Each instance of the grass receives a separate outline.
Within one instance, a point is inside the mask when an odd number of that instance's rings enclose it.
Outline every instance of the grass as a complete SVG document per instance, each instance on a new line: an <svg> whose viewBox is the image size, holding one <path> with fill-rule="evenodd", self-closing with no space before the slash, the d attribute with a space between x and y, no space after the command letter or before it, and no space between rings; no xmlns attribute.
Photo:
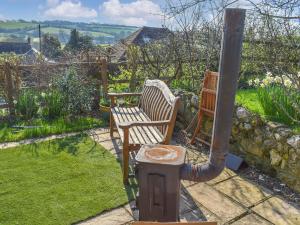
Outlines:
<svg viewBox="0 0 300 225"><path fill-rule="evenodd" d="M263 117L265 118L266 116L263 108L260 102L257 94L257 90L253 89L243 89L238 91L236 95L236 99L235 99L238 104L240 104L245 107L252 112L258 114Z"/></svg>
<svg viewBox="0 0 300 225"><path fill-rule="evenodd" d="M9 29L21 29L37 27L37 24L29 22L10 21L8 21L2 22L1 20L0 24L0 28Z"/></svg>
<svg viewBox="0 0 300 225"><path fill-rule="evenodd" d="M236 102L241 105L248 109L248 110L261 116L263 119L272 121L277 122L283 123L284 125L284 121L280 120L281 119L276 119L268 117L264 110L263 106L262 106L258 96L258 93L256 89L243 89L238 91L236 95ZM292 130L296 133L300 133L300 125L293 125L295 126L290 126Z"/></svg>
<svg viewBox="0 0 300 225"><path fill-rule="evenodd" d="M25 224L44 225L71 224L98 214L105 210L117 207L128 202L128 197L122 181L122 175L119 163L112 154L86 136L78 136L74 137L36 144L26 145L0 151L0 225Z"/></svg>
<svg viewBox="0 0 300 225"><path fill-rule="evenodd" d="M89 117L82 117L71 120L62 118L50 121L41 119L37 119L30 121L23 121L12 124L18 126L38 126L34 128L19 129L13 128L11 124L6 123L0 124L0 143L3 142L19 141L25 139L31 138L42 137L54 134L58 134L72 132L76 132L102 126L104 125L104 122L100 119Z"/></svg>

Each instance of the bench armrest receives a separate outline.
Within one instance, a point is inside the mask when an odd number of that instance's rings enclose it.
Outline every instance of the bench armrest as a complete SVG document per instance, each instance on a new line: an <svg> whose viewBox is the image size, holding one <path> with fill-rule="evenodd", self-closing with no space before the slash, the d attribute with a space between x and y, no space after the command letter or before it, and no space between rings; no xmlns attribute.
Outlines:
<svg viewBox="0 0 300 225"><path fill-rule="evenodd" d="M108 93L108 96L111 97L119 97L134 96L140 96L143 94L141 93Z"/></svg>
<svg viewBox="0 0 300 225"><path fill-rule="evenodd" d="M164 120L162 121L152 121L142 122L144 121L138 122L124 122L119 124L118 126L123 129L128 128L135 126L158 126L167 125L172 121L168 120Z"/></svg>

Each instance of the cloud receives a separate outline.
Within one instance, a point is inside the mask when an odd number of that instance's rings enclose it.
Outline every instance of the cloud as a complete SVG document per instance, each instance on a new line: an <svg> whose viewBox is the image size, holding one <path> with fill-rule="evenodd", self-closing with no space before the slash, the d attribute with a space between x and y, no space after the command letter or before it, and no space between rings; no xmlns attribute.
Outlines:
<svg viewBox="0 0 300 225"><path fill-rule="evenodd" d="M100 5L99 7L101 14L113 22L126 25L133 25L137 26L152 25L160 25L162 21L162 16L163 14L159 5L149 0L138 0L128 3L121 3L120 0L109 0Z"/></svg>
<svg viewBox="0 0 300 225"><path fill-rule="evenodd" d="M61 1L53 0L48 0L47 2L48 8L44 11L44 15L48 18L65 19L80 19L78 18L85 19L89 19L97 17L97 11L93 9L91 9L82 5L81 1L66 0L59 2Z"/></svg>

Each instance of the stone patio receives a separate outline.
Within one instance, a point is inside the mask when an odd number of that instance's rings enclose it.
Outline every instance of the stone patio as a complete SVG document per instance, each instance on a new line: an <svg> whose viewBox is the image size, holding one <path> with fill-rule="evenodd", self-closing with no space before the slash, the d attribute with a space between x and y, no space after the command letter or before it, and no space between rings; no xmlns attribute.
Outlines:
<svg viewBox="0 0 300 225"><path fill-rule="evenodd" d="M187 181L182 181L180 215L181 221L216 221L220 224L247 225L268 225L272 224L281 225L300 225L300 209L276 195L272 191L262 187L244 178L240 175L226 168L219 177L205 183L198 183ZM134 201L126 205L101 214L78 224L83 225L113 225L130 224L137 219L137 213ZM121 144L118 138L111 139L108 132L104 130L94 131L90 133L91 137L121 160ZM207 155L188 148L188 160L201 163L207 159Z"/></svg>

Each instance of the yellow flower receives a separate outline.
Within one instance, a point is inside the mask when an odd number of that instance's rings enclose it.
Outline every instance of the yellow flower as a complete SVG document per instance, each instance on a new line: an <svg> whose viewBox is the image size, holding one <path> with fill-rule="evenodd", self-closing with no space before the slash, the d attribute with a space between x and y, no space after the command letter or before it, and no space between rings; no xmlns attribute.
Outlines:
<svg viewBox="0 0 300 225"><path fill-rule="evenodd" d="M287 79L285 80L284 81L284 86L289 87L287 88L291 87L292 83L292 81L288 79Z"/></svg>
<svg viewBox="0 0 300 225"><path fill-rule="evenodd" d="M256 85L259 85L260 81L257 77L254 81L255 86Z"/></svg>
<svg viewBox="0 0 300 225"><path fill-rule="evenodd" d="M274 78L275 83L281 83L282 80L281 77L277 76Z"/></svg>
<svg viewBox="0 0 300 225"><path fill-rule="evenodd" d="M272 73L268 71L266 74L267 77L271 77L272 75Z"/></svg>

